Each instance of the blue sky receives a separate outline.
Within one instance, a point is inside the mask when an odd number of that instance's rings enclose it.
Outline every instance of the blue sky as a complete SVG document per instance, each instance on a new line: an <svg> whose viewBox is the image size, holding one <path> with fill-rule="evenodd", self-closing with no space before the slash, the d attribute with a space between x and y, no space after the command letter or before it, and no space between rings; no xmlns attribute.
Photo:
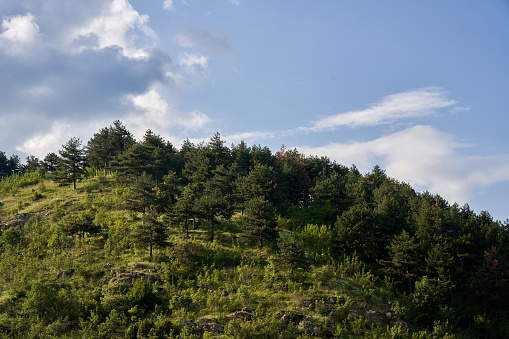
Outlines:
<svg viewBox="0 0 509 339"><path fill-rule="evenodd" d="M365 173L378 163L392 177L410 184L417 190L440 194L451 203L469 204L474 211L488 210L496 219L504 220L509 217L509 137L507 132L509 99L509 2L500 0L476 1L463 0L437 1L305 1L221 0L67 0L20 0L0 2L0 150L23 157L32 154L42 158L49 152L55 152L74 135L87 142L95 132L119 119L139 138L150 128L177 146L187 137L196 142L208 140L217 130L228 144L244 141L278 150L282 144L308 155L324 155L346 166L354 164Z"/></svg>

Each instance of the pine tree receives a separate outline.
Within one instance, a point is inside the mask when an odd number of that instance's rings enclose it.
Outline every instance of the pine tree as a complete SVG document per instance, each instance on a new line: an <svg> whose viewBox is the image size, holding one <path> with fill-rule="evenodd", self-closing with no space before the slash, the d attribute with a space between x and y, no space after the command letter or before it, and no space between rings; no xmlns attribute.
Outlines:
<svg viewBox="0 0 509 339"><path fill-rule="evenodd" d="M148 246L150 255L150 260L152 260L153 254L153 248L158 247L164 247L167 245L166 241L168 236L166 228L163 223L158 220L158 215L154 209L149 209L144 213L143 220L141 224L136 226L131 234L134 242L138 246L147 248Z"/></svg>
<svg viewBox="0 0 509 339"><path fill-rule="evenodd" d="M244 219L244 225L247 236L252 239L258 241L259 247L263 247L264 241L272 241L277 239L279 235L276 229L276 223L273 204L272 204L263 197L256 197L247 202L246 207L246 216Z"/></svg>
<svg viewBox="0 0 509 339"><path fill-rule="evenodd" d="M293 276L295 272L300 271L309 271L310 267L310 263L303 248L304 248L302 243L292 238L283 240L279 244L279 251L276 257L276 261L279 267L286 270L290 270L290 275Z"/></svg>
<svg viewBox="0 0 509 339"><path fill-rule="evenodd" d="M55 180L63 182L69 182L73 184L73 190L76 190L76 182L86 174L85 165L86 165L84 151L81 147L81 139L72 137L66 144L62 145L63 149L59 151L61 159L60 159Z"/></svg>
<svg viewBox="0 0 509 339"><path fill-rule="evenodd" d="M188 223L190 218L194 215L196 210L195 203L196 203L194 193L192 188L188 185L186 186L178 197L175 203L169 211L168 213L168 217L178 223L178 224L183 223L184 228L186 236L186 238L189 238L189 230Z"/></svg>

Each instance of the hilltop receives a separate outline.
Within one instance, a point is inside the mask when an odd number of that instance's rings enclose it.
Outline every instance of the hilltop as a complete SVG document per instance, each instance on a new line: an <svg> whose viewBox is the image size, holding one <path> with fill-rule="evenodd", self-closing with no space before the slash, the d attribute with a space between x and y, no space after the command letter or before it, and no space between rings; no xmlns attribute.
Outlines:
<svg viewBox="0 0 509 339"><path fill-rule="evenodd" d="M488 212L475 213L467 206L451 205L438 195L416 192L407 184L388 177L378 166L366 174L319 157L306 157L293 150L282 149L274 154L266 148L241 144L226 148L218 133L206 144L194 145L186 141L180 151L149 131L138 143L118 124L95 135L84 149L76 138L67 143L51 170L42 162L32 171L5 177L0 182L0 332L4 338L24 337L41 338L198 338L202 337L253 338L360 337L386 338L501 337L509 331L508 310L508 225L493 220Z"/></svg>

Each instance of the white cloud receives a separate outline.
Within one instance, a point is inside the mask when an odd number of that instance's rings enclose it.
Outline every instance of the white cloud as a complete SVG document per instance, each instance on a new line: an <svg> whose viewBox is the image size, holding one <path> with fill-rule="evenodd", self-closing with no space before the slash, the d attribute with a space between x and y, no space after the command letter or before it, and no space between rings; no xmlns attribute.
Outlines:
<svg viewBox="0 0 509 339"><path fill-rule="evenodd" d="M301 152L308 155L324 155L340 163L348 166L354 163L362 172L368 172L376 163L386 169L387 175L408 183L418 190L429 190L433 193L438 193L447 199L450 203L457 202L461 205L468 202L476 191L500 181L509 181L509 155L487 156L481 157L463 156L457 150L466 146L456 142L451 135L441 132L430 126L418 125L368 142L334 143L319 147L296 147Z"/></svg>
<svg viewBox="0 0 509 339"><path fill-rule="evenodd" d="M42 159L48 152L57 152L57 150L61 149L61 145L74 136L76 136L77 128L68 123L59 121L53 123L50 131L46 133L39 133L24 142L17 150L25 153L34 155Z"/></svg>
<svg viewBox="0 0 509 339"><path fill-rule="evenodd" d="M35 18L30 12L25 15L19 15L5 18L2 22L2 32L0 35L0 48L5 49L7 54L14 55L21 55L29 51L35 44L39 42L40 34L39 27L35 21Z"/></svg>
<svg viewBox="0 0 509 339"><path fill-rule="evenodd" d="M187 113L176 110L164 99L156 88L152 88L144 94L135 96L131 95L127 97L134 109L133 113L127 117L126 123L134 128L133 132L137 137L141 137L145 132L149 128L158 133L166 136L171 129L178 128L188 130L198 130L203 128L212 121L206 114L196 111Z"/></svg>
<svg viewBox="0 0 509 339"><path fill-rule="evenodd" d="M456 101L448 99L444 90L436 87L431 87L409 91L388 96L382 99L380 103L375 104L368 108L363 110L348 112L326 117L320 120L316 121L312 127L303 127L302 130L318 131L331 130L341 126L347 126L352 127L385 124L401 119L415 118L433 115L440 109L454 105Z"/></svg>
<svg viewBox="0 0 509 339"><path fill-rule="evenodd" d="M167 10L172 10L173 8L173 0L165 0L163 4L163 8Z"/></svg>
<svg viewBox="0 0 509 339"><path fill-rule="evenodd" d="M179 54L179 64L183 66L189 74L201 77L207 76L208 72L208 57L200 54L183 52Z"/></svg>
<svg viewBox="0 0 509 339"><path fill-rule="evenodd" d="M229 0L230 3L236 6L239 6L240 5L240 1L238 0Z"/></svg>
<svg viewBox="0 0 509 339"><path fill-rule="evenodd" d="M93 48L102 49L108 47L117 46L121 48L124 55L131 58L145 58L149 56L148 48L152 47L156 35L147 24L149 17L146 15L141 15L136 11L132 7L127 0L113 0L111 3L100 16L96 17L85 26L75 31L72 36L76 44L83 40L88 42L78 47L78 51L88 47L92 44ZM147 45L146 49L137 45ZM149 42L145 42L148 38Z"/></svg>

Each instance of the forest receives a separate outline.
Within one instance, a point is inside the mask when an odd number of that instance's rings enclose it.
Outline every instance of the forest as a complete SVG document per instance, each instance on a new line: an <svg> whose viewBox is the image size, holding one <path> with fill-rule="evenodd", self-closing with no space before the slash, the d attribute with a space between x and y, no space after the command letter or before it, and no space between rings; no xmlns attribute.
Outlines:
<svg viewBox="0 0 509 339"><path fill-rule="evenodd" d="M275 152L259 145L248 146L245 142L227 146L218 132L207 141L195 145L186 139L178 148L150 130L138 141L119 120L95 133L86 143L75 137L41 160L30 155L23 166L18 156L0 153L0 338L402 338L505 338L509 332L509 221L494 220L486 210L475 214L468 205L451 204L440 196L414 190L410 185L390 177L377 165L368 173L361 173L355 166L347 167L320 156L308 156L284 147Z"/></svg>

